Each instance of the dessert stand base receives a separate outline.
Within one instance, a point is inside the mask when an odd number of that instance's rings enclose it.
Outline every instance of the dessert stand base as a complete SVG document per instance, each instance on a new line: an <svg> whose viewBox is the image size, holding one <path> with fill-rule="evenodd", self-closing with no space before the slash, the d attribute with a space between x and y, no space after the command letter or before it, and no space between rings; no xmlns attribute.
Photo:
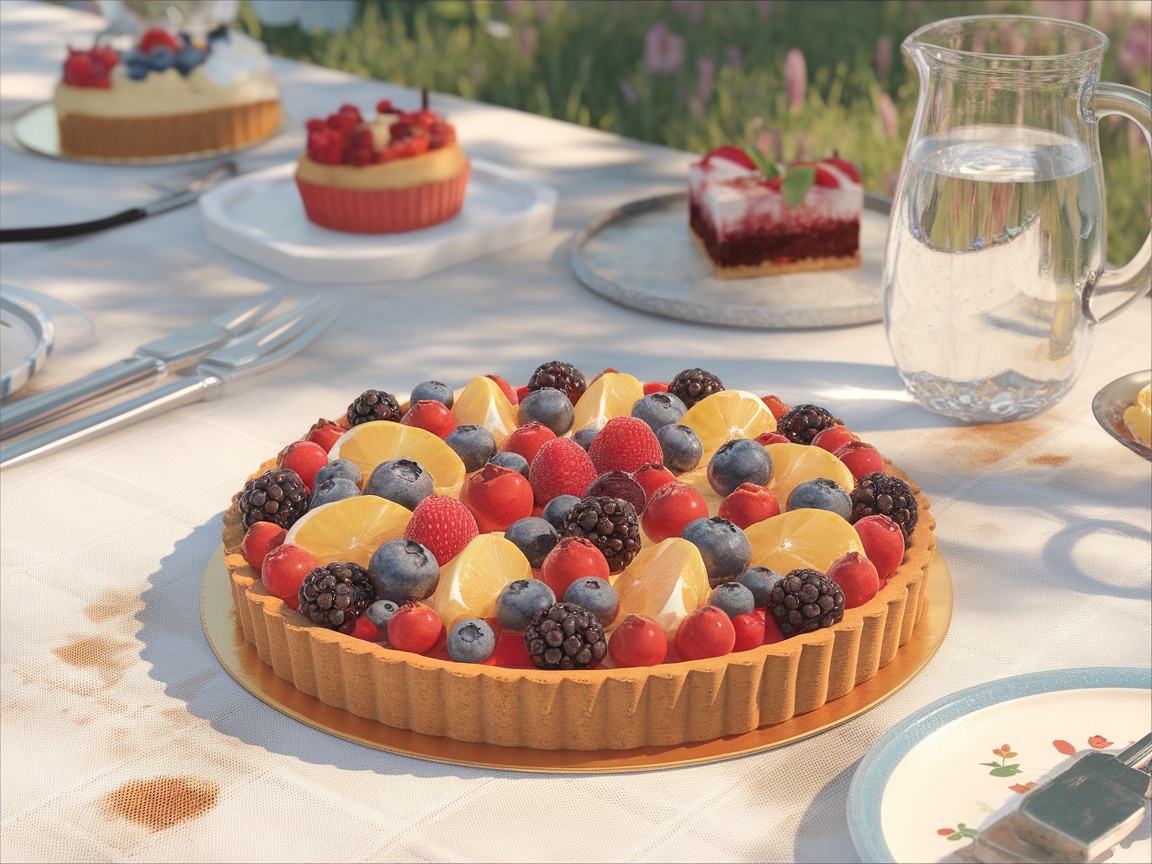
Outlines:
<svg viewBox="0 0 1152 864"><path fill-rule="evenodd" d="M606 773L642 771L710 762L762 751L803 739L853 718L886 699L914 678L935 654L949 628L953 604L952 581L946 564L937 550L927 575L924 611L909 640L873 678L814 711L754 731L705 742L673 746L600 751L538 750L459 741L390 727L327 705L277 676L246 641L235 614L222 544L207 565L201 587L201 616L205 635L222 666L246 690L281 713L322 731L353 742L389 752L444 763L517 771L564 773Z"/></svg>

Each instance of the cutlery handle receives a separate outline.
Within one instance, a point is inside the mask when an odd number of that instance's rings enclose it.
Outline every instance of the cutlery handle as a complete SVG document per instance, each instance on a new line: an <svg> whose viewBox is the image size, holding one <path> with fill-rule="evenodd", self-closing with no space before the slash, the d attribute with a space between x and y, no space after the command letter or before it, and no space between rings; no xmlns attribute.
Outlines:
<svg viewBox="0 0 1152 864"><path fill-rule="evenodd" d="M133 208L102 219L62 225L6 229L0 229L0 242L22 242L61 239L86 234L137 221L148 215L144 208Z"/></svg>
<svg viewBox="0 0 1152 864"><path fill-rule="evenodd" d="M211 375L181 378L120 404L112 406L100 412L42 432L0 449L0 467L16 464L83 439L96 436L164 412L172 408L200 401L212 393L222 382L221 378Z"/></svg>
<svg viewBox="0 0 1152 864"><path fill-rule="evenodd" d="M167 364L156 357L133 357L88 374L79 379L22 400L10 406L0 407L0 439L7 438L39 425L57 420L94 400L98 399L119 388L140 382L164 372Z"/></svg>

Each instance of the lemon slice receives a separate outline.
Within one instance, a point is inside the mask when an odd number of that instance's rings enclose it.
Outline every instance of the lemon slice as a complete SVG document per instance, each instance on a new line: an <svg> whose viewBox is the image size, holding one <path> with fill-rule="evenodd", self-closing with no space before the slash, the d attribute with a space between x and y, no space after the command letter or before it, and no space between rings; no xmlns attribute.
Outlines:
<svg viewBox="0 0 1152 864"><path fill-rule="evenodd" d="M724 390L710 395L690 408L679 423L693 429L700 438L704 451L701 464L705 465L718 448L732 438L754 438L764 432L776 431L776 419L761 398L750 392L741 390Z"/></svg>
<svg viewBox="0 0 1152 864"><path fill-rule="evenodd" d="M643 385L638 379L627 373L607 372L594 381L576 403L573 429L577 431L587 428L599 429L610 419L620 416L630 416L634 404L644 397Z"/></svg>
<svg viewBox="0 0 1152 864"><path fill-rule="evenodd" d="M432 477L436 494L456 496L466 474L465 467L459 456L438 436L421 428L402 425L391 421L372 421L354 426L338 439L329 452L329 460L343 458L355 463L363 475L363 481L367 482L376 466L386 461L401 458L410 459L420 464Z"/></svg>
<svg viewBox="0 0 1152 864"><path fill-rule="evenodd" d="M485 426L492 434L498 447L517 426L517 411L498 384L492 379L485 376L476 376L464 387L459 396L455 399L451 410L458 424L472 424Z"/></svg>
<svg viewBox="0 0 1152 864"><path fill-rule="evenodd" d="M656 545L643 548L631 564L616 579L614 584L618 597L618 610L615 621L620 622L632 614L645 615L653 618L665 632L669 640L673 640L681 621L706 602L710 592L710 587L706 569L698 548L691 542L679 537L671 537Z"/></svg>
<svg viewBox="0 0 1152 864"><path fill-rule="evenodd" d="M1129 431L1146 446L1152 446L1152 385L1146 385L1138 392L1135 402L1126 408L1123 414L1123 420Z"/></svg>
<svg viewBox="0 0 1152 864"><path fill-rule="evenodd" d="M801 483L818 478L826 478L834 481L850 494L856 484L852 473L840 459L820 447L791 443L767 444L766 449L773 459L772 473L767 486L777 497L782 509L786 509L788 497L794 488Z"/></svg>
<svg viewBox="0 0 1152 864"><path fill-rule="evenodd" d="M497 533L477 535L441 572L438 584L430 603L437 613L445 627L450 629L456 622L464 618L495 618L497 598L505 586L516 580L533 578L528 560L516 545Z"/></svg>
<svg viewBox="0 0 1152 864"><path fill-rule="evenodd" d="M296 545L310 552L320 565L336 562L354 562L367 567L372 554L384 543L402 537L412 513L400 504L374 495L352 497L332 502L308 511L292 525L285 537L285 543Z"/></svg>
<svg viewBox="0 0 1152 864"><path fill-rule="evenodd" d="M753 548L751 566L766 566L782 574L798 568L813 568L824 574L833 562L849 552L865 553L858 534L851 524L834 512L818 509L797 509L748 526L745 532Z"/></svg>

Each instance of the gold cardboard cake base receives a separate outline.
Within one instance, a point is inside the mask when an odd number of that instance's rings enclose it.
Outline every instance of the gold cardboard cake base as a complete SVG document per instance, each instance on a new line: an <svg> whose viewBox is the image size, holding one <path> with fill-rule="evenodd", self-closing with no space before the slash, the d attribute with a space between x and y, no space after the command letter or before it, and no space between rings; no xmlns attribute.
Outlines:
<svg viewBox="0 0 1152 864"><path fill-rule="evenodd" d="M201 614L204 633L221 664L238 683L262 701L290 717L332 735L381 750L444 763L518 771L573 773L604 773L651 770L715 761L762 751L803 739L857 716L899 690L922 670L941 645L950 624L953 604L952 583L946 563L937 550L927 574L925 608L909 640L872 679L853 688L847 695L785 722L713 741L665 747L594 751L536 750L460 741L393 728L332 707L278 677L245 640L236 616L221 544L207 566L202 583Z"/></svg>

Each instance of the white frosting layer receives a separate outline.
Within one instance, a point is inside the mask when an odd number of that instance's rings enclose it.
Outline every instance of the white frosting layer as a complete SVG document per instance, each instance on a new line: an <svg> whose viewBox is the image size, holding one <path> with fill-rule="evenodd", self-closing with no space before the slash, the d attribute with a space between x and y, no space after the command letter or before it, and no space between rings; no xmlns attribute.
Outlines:
<svg viewBox="0 0 1152 864"><path fill-rule="evenodd" d="M792 232L810 230L835 222L859 220L863 205L864 188L832 163L820 163L820 167L836 177L840 184L839 189L813 185L796 208L787 208L782 193L765 186L761 172L717 156L690 166L688 179L691 199L701 206L721 239L732 234Z"/></svg>
<svg viewBox="0 0 1152 864"><path fill-rule="evenodd" d="M140 81L129 78L124 62L120 63L110 72L110 88L73 87L62 82L57 85L53 101L59 118L72 113L108 117L146 117L206 111L226 106L279 99L279 87L271 74L268 58L262 44L238 32L230 31L228 39L215 42L207 60L185 76L173 67L161 72L151 72Z"/></svg>

